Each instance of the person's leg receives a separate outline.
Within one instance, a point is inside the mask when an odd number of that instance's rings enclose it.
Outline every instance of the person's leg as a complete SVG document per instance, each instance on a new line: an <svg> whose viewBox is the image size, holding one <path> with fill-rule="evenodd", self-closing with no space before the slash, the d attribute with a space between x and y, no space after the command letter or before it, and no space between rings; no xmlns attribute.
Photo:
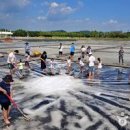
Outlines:
<svg viewBox="0 0 130 130"><path fill-rule="evenodd" d="M124 60L122 55L122 66L124 64Z"/></svg>
<svg viewBox="0 0 130 130"><path fill-rule="evenodd" d="M121 57L119 55L119 65L120 63Z"/></svg>
<svg viewBox="0 0 130 130"><path fill-rule="evenodd" d="M3 104L2 107L2 112L4 120L4 121L8 126L10 123L10 122L8 118L10 117L8 116L10 111L9 104Z"/></svg>
<svg viewBox="0 0 130 130"><path fill-rule="evenodd" d="M90 81L91 77L91 67L89 67L89 74L88 78Z"/></svg>

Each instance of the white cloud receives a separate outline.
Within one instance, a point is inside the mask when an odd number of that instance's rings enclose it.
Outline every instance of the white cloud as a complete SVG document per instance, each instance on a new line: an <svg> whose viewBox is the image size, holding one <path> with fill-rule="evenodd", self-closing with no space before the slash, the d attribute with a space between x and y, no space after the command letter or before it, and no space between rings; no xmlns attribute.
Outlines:
<svg viewBox="0 0 130 130"><path fill-rule="evenodd" d="M45 20L48 19L44 16L38 16L37 19L40 20Z"/></svg>
<svg viewBox="0 0 130 130"><path fill-rule="evenodd" d="M119 22L116 20L111 19L111 21L110 19L108 23L113 24L117 24Z"/></svg>
<svg viewBox="0 0 130 130"><path fill-rule="evenodd" d="M75 9L63 3L59 3L53 2L51 3L50 3L48 15L54 15L58 14L59 15L60 14L65 15L66 14L70 14L74 12L75 10Z"/></svg>
<svg viewBox="0 0 130 130"><path fill-rule="evenodd" d="M118 24L118 21L113 19L108 20L110 21L104 22L102 23L105 25L109 25Z"/></svg>
<svg viewBox="0 0 130 130"><path fill-rule="evenodd" d="M50 5L51 8L55 8L59 6L59 4L55 2L52 2Z"/></svg>

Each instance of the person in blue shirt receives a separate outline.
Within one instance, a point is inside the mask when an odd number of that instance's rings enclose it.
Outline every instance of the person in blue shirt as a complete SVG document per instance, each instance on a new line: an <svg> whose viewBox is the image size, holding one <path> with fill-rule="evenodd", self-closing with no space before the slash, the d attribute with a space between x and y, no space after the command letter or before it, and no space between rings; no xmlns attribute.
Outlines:
<svg viewBox="0 0 130 130"><path fill-rule="evenodd" d="M9 99L6 95L12 96L11 87L10 83L13 82L13 79L11 75L6 75L0 83L0 102L2 113L4 120L5 124L8 125L10 124L9 118L10 119L9 115L10 111L10 107L11 103Z"/></svg>
<svg viewBox="0 0 130 130"><path fill-rule="evenodd" d="M70 55L72 61L73 59L73 58L75 51L75 47L74 43L72 43L70 49Z"/></svg>

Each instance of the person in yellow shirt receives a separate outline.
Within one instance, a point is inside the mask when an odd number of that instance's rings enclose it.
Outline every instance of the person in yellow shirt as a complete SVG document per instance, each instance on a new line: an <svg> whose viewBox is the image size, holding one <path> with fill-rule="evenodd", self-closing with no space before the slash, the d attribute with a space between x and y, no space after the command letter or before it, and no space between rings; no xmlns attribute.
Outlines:
<svg viewBox="0 0 130 130"><path fill-rule="evenodd" d="M24 62L23 64L21 58L20 61L18 65L19 70L21 75L22 75L24 67Z"/></svg>

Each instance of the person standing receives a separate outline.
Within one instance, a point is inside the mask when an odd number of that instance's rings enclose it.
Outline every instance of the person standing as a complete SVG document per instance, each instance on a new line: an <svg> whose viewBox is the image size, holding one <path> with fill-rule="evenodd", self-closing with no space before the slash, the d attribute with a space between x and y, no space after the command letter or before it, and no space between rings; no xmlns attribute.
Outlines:
<svg viewBox="0 0 130 130"><path fill-rule="evenodd" d="M9 70L10 68L10 73L11 75L14 74L17 61L15 54L16 53L18 53L18 51L11 51L9 54L7 60Z"/></svg>
<svg viewBox="0 0 130 130"><path fill-rule="evenodd" d="M72 68L72 63L70 55L67 60L67 72L65 73L69 74Z"/></svg>
<svg viewBox="0 0 130 130"><path fill-rule="evenodd" d="M85 57L86 49L84 45L82 45L81 48L81 57L84 58Z"/></svg>
<svg viewBox="0 0 130 130"><path fill-rule="evenodd" d="M87 49L87 54L88 56L90 52L91 54L92 52L91 46L88 46Z"/></svg>
<svg viewBox="0 0 130 130"><path fill-rule="evenodd" d="M124 63L124 52L123 47L120 47L120 49L118 53L119 55L119 65L122 61L122 66Z"/></svg>
<svg viewBox="0 0 130 130"><path fill-rule="evenodd" d="M89 75L88 79L90 79L90 80L94 78L95 68L95 57L91 54L93 53L89 53Z"/></svg>
<svg viewBox="0 0 130 130"><path fill-rule="evenodd" d="M75 47L74 43L72 43L70 49L70 57L73 62L73 58L75 51Z"/></svg>
<svg viewBox="0 0 130 130"><path fill-rule="evenodd" d="M25 54L31 55L30 54L31 48L28 42L26 42L25 45Z"/></svg>
<svg viewBox="0 0 130 130"><path fill-rule="evenodd" d="M62 56L63 54L63 47L62 43L60 43L59 50L59 56Z"/></svg>
<svg viewBox="0 0 130 130"><path fill-rule="evenodd" d="M97 68L100 69L102 68L102 63L101 58L97 58L98 65Z"/></svg>
<svg viewBox="0 0 130 130"><path fill-rule="evenodd" d="M41 56L41 69L44 70L46 69L46 63L47 55L46 51L44 51Z"/></svg>
<svg viewBox="0 0 130 130"><path fill-rule="evenodd" d="M83 70L85 65L81 59L82 58L78 58L78 62L80 67L80 73L83 73Z"/></svg>
<svg viewBox="0 0 130 130"><path fill-rule="evenodd" d="M2 111L3 118L6 125L10 125L10 123L9 119L10 119L9 115L10 111L10 107L11 103L8 97L7 96L7 95L11 97L12 97L12 95L11 84L9 83L13 82L13 79L11 75L6 75L0 83L0 103Z"/></svg>

